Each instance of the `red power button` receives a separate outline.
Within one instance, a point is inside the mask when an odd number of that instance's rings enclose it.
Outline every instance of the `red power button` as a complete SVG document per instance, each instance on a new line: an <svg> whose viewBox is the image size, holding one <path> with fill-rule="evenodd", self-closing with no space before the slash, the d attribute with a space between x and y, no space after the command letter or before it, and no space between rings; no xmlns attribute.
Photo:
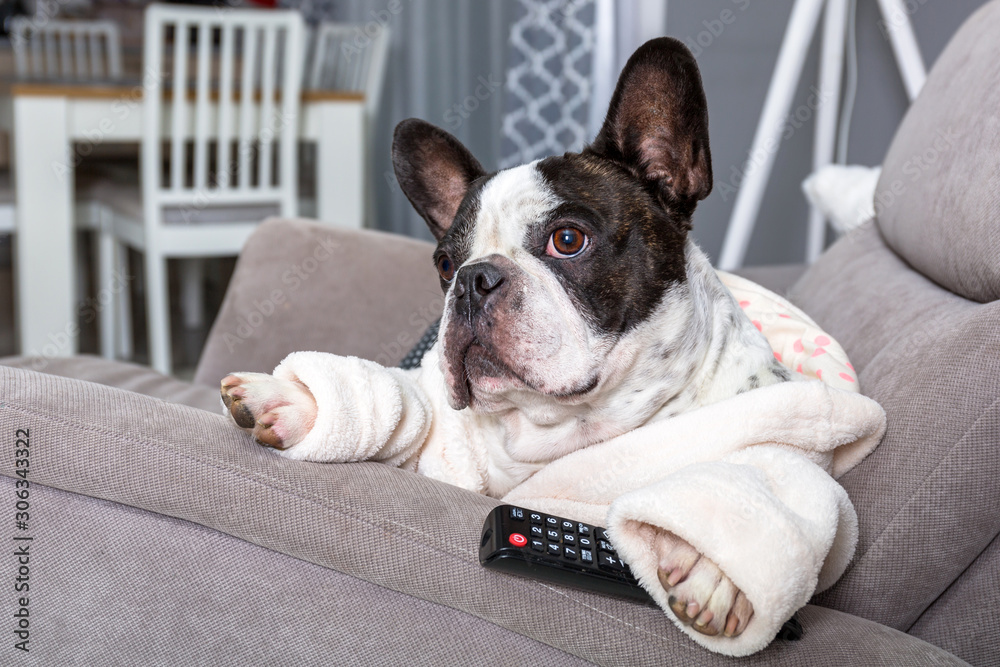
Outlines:
<svg viewBox="0 0 1000 667"><path fill-rule="evenodd" d="M512 533L509 537L509 542L513 545L517 547L522 547L527 544L527 540L525 536L521 534L517 533Z"/></svg>

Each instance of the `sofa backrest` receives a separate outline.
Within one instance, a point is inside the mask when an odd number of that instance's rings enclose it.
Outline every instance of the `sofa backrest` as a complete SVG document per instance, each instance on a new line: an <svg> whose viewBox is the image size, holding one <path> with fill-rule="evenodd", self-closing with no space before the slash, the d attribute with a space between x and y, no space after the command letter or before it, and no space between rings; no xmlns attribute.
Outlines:
<svg viewBox="0 0 1000 667"><path fill-rule="evenodd" d="M914 102L891 144L877 192L877 220L840 240L817 261L789 293L791 299L840 340L858 370L862 391L880 402L888 414L888 430L880 448L841 480L854 502L861 524L856 558L842 579L816 601L907 631L1000 533L1000 218L1000 0L986 4L966 22L937 61L919 98ZM1000 594L993 592L992 605L1000 605Z"/></svg>
<svg viewBox="0 0 1000 667"><path fill-rule="evenodd" d="M432 262L433 244L383 232L342 230L310 221L273 219L260 225L243 248L219 314L214 323L196 371L195 382L215 387L226 374L238 371L270 372L289 352L311 350L374 360L387 366L396 366L442 312L443 298L437 273Z"/></svg>

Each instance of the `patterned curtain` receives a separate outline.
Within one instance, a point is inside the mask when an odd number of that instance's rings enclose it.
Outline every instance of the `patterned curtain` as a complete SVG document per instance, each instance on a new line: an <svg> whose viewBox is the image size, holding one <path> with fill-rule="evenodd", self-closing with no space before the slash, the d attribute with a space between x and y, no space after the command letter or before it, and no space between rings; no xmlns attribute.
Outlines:
<svg viewBox="0 0 1000 667"><path fill-rule="evenodd" d="M505 168L569 150L580 150L589 140L590 104L594 61L596 0L518 0L509 34L509 64L506 77L507 91L502 129L503 143L499 167Z"/></svg>

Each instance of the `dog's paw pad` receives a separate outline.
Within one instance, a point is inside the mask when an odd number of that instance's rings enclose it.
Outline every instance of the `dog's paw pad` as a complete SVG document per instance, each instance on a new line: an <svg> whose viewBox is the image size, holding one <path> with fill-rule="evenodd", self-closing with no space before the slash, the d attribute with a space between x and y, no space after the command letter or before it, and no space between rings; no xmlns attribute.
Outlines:
<svg viewBox="0 0 1000 667"><path fill-rule="evenodd" d="M658 577L661 584L668 593L668 605L678 619L698 632L710 636L722 635L734 638L743 632L753 614L752 606L746 597L712 561L698 553L690 544L666 531L658 531L653 540L653 546L658 556Z"/></svg>
<svg viewBox="0 0 1000 667"><path fill-rule="evenodd" d="M249 431L261 445L283 450L300 443L314 426L317 410L314 398L302 383L259 373L228 374L221 382L221 397L227 411L238 426Z"/></svg>

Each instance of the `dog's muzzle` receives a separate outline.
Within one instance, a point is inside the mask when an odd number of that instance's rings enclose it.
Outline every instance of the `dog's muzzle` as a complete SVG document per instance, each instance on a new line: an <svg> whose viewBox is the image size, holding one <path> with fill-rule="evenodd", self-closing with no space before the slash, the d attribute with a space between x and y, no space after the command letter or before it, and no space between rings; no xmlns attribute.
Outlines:
<svg viewBox="0 0 1000 667"><path fill-rule="evenodd" d="M469 321L482 311L486 310L495 299L505 281L503 272L496 266L488 262L479 262L461 268L457 273L455 278L456 282L453 291L455 312L461 317Z"/></svg>

